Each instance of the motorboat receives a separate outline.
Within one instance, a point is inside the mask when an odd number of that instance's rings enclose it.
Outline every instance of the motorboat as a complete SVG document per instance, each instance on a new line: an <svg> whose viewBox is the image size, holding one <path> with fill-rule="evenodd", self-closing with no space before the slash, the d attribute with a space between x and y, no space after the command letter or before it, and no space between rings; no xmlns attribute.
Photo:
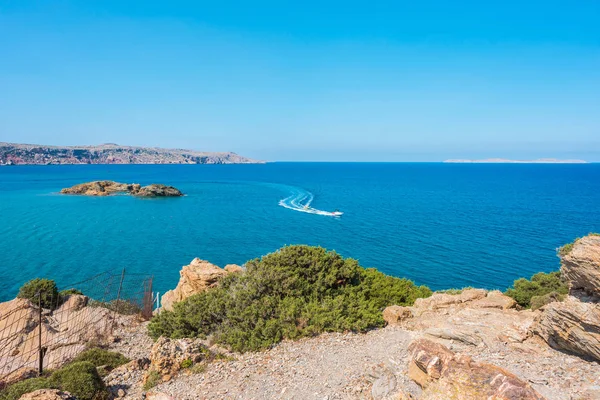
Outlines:
<svg viewBox="0 0 600 400"><path fill-rule="evenodd" d="M339 216L343 215L343 212L337 211L337 210L333 212L330 214L333 216Z"/></svg>

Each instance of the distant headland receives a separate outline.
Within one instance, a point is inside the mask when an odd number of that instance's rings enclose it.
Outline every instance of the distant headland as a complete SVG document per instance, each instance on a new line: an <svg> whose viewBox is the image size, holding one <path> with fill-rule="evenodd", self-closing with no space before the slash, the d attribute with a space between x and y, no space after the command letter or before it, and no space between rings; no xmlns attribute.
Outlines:
<svg viewBox="0 0 600 400"><path fill-rule="evenodd" d="M449 159L444 161L444 163L507 163L530 164L584 164L589 163L585 160L571 159L565 159L565 160L550 158L546 158L531 160L515 160L499 158L491 158L489 159L479 159L475 160L467 159Z"/></svg>
<svg viewBox="0 0 600 400"><path fill-rule="evenodd" d="M67 164L255 164L264 162L244 157L232 152L204 152L181 149L167 149L151 147L143 147L123 146L110 143L93 146L57 146L9 143L0 142L0 165L44 165Z"/></svg>

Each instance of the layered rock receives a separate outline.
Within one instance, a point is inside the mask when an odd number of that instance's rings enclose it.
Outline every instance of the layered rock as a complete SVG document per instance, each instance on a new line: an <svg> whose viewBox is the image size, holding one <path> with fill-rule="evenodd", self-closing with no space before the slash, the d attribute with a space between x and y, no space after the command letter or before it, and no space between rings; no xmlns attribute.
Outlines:
<svg viewBox="0 0 600 400"><path fill-rule="evenodd" d="M79 184L69 188L64 188L59 192L63 194L68 194L92 196L107 196L119 193L125 193L140 197L176 197L183 196L183 193L174 187L160 184L153 184L143 187L138 184L130 184L122 183L106 180L102 181L95 181Z"/></svg>
<svg viewBox="0 0 600 400"><path fill-rule="evenodd" d="M540 336L553 348L576 354L585 358L590 358L600 362L600 304L582 302L570 295L564 302L556 302L548 304L534 326L533 331Z"/></svg>
<svg viewBox="0 0 600 400"><path fill-rule="evenodd" d="M491 364L477 362L468 356L455 354L443 345L427 340L421 339L414 342L409 346L410 358L408 370L409 377L423 388L421 400L461 400L484 399L507 400L542 400L545 399L527 383L508 371L504 369Z"/></svg>
<svg viewBox="0 0 600 400"><path fill-rule="evenodd" d="M600 236L596 235L589 235L574 242L571 249L568 253L561 256L561 276L568 281L572 293L581 290L593 296L600 296Z"/></svg>
<svg viewBox="0 0 600 400"><path fill-rule="evenodd" d="M113 322L113 315L108 309L101 307L87 307L88 298L80 295L70 295L60 307L53 311L43 310L41 329L42 345L45 349L44 362L44 368L55 369L85 349L90 342L101 342L107 339L110 335ZM0 304L0 338L0 364L3 368L0 372L1 381L5 383L18 380L29 375L38 365L39 316L37 308L25 299L16 299ZM19 369L14 368L19 365Z"/></svg>
<svg viewBox="0 0 600 400"><path fill-rule="evenodd" d="M179 302L191 296L202 292L217 285L220 278L230 273L230 271L239 272L239 270L230 266L229 271L223 269L207 261L196 258L188 265L183 267L180 273L180 279L176 288L167 292L162 296L161 303L163 309L172 311L174 303Z"/></svg>
<svg viewBox="0 0 600 400"><path fill-rule="evenodd" d="M42 389L22 395L19 400L77 400L76 397L67 392L62 391L54 389Z"/></svg>

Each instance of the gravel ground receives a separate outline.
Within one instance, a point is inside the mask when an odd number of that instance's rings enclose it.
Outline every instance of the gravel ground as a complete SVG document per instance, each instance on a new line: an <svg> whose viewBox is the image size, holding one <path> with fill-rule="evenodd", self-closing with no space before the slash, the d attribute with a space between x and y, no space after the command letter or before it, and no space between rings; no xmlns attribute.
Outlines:
<svg viewBox="0 0 600 400"><path fill-rule="evenodd" d="M399 390L418 397L421 389L407 377L408 345L423 334L396 327L389 327L364 334L327 334L294 342L284 342L269 351L234 355L235 359L228 361L214 361L201 373L180 375L171 381L161 384L152 390L172 395L176 400L217 399L328 399L397 399ZM447 345L454 351L471 355L475 360L489 362L505 368L531 383L536 390L550 400L600 399L600 365L549 349L545 344L534 342L507 346L491 351L483 345L478 347L447 341ZM111 347L133 359L148 356L153 341L146 335L146 323L129 328L121 327L116 334L120 339ZM144 399L141 383L142 373L138 372L112 379L111 385L126 392L125 399Z"/></svg>

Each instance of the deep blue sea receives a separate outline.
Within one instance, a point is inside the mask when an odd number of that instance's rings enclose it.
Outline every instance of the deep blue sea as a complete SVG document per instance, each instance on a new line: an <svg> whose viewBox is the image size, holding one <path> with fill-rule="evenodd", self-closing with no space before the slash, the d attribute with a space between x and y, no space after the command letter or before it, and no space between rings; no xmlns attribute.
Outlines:
<svg viewBox="0 0 600 400"><path fill-rule="evenodd" d="M319 245L359 260L362 265L439 289L469 286L505 289L515 278L560 267L555 248L589 232L600 231L600 164L572 165L399 163L271 163L263 165L133 165L21 166L0 168L0 301L14 297L23 282L35 277L50 277L65 286L105 270L124 268L128 271L154 274L154 289L163 292L177 285L180 268L197 256L222 266L228 263L240 264L289 244ZM83 197L56 194L61 188L88 181L103 179L132 183L163 183L178 187L187 195L181 198L141 199L127 196ZM345 214L338 218L321 214L338 209ZM312 199L308 210L302 207Z"/></svg>

